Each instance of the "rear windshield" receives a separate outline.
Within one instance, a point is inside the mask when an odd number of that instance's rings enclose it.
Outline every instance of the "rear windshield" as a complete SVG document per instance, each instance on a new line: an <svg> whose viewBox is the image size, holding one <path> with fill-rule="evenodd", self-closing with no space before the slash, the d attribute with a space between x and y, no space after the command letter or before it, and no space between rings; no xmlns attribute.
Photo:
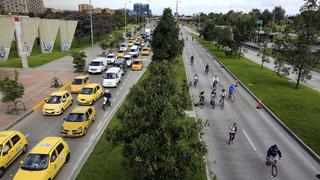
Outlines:
<svg viewBox="0 0 320 180"><path fill-rule="evenodd" d="M107 73L104 75L104 79L116 79L116 73Z"/></svg>
<svg viewBox="0 0 320 180"><path fill-rule="evenodd" d="M124 53L124 51L120 50L119 49L118 53Z"/></svg>
<svg viewBox="0 0 320 180"><path fill-rule="evenodd" d="M21 169L25 170L34 171L44 170L47 169L49 161L49 156L46 154L29 154L25 160L21 167Z"/></svg>
<svg viewBox="0 0 320 180"><path fill-rule="evenodd" d="M72 83L74 85L81 85L83 81L83 79L74 79Z"/></svg>
<svg viewBox="0 0 320 180"><path fill-rule="evenodd" d="M62 96L50 96L46 102L48 104L59 104L61 102Z"/></svg>
<svg viewBox="0 0 320 180"><path fill-rule="evenodd" d="M132 49L134 48L130 49L130 52L136 52L136 49Z"/></svg>
<svg viewBox="0 0 320 180"><path fill-rule="evenodd" d="M108 55L107 58L116 58L112 55Z"/></svg>

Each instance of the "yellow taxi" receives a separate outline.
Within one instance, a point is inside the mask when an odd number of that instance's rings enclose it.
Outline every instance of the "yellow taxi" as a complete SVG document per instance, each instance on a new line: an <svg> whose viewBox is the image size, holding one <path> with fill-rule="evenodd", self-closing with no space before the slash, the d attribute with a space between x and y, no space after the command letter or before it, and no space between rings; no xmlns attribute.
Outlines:
<svg viewBox="0 0 320 180"><path fill-rule="evenodd" d="M86 135L87 131L87 130L94 121L95 119L96 111L94 107L92 106L79 106L75 108L74 108L65 120L62 127L60 133L61 131L62 136L69 137L76 137Z"/></svg>
<svg viewBox="0 0 320 180"><path fill-rule="evenodd" d="M72 105L73 101L71 94L69 91L61 90L62 91L57 91L52 93L45 101L45 104L43 105L42 112L45 115L58 115L63 114L63 113L68 107Z"/></svg>
<svg viewBox="0 0 320 180"><path fill-rule="evenodd" d="M60 137L46 137L35 146L28 154L22 163L20 168L15 175L13 179L16 180L44 180L53 179L55 176L63 166L66 163L70 160L70 152L69 145Z"/></svg>
<svg viewBox="0 0 320 180"><path fill-rule="evenodd" d="M4 174L7 167L22 154L27 152L28 150L28 143L26 137L19 131L0 131L0 176L1 178Z"/></svg>
<svg viewBox="0 0 320 180"><path fill-rule="evenodd" d="M133 71L139 71L143 69L143 62L144 61L140 60L137 59L133 61L131 68Z"/></svg>
<svg viewBox="0 0 320 180"><path fill-rule="evenodd" d="M96 83L91 83L93 84L86 85L82 90L77 97L77 101L79 105L90 105L94 104L94 102L98 100L103 94L104 90L102 86L100 84Z"/></svg>
<svg viewBox="0 0 320 180"><path fill-rule="evenodd" d="M128 47L130 47L134 45L135 41L134 40L130 40L128 43Z"/></svg>
<svg viewBox="0 0 320 180"><path fill-rule="evenodd" d="M124 57L126 52L123 50L119 50L117 53L117 58L123 58Z"/></svg>
<svg viewBox="0 0 320 180"><path fill-rule="evenodd" d="M145 47L142 49L142 53L140 53L144 56L149 56L150 54L150 49Z"/></svg>
<svg viewBox="0 0 320 180"><path fill-rule="evenodd" d="M74 79L71 84L70 87L70 92L73 93L79 93L82 89L82 88L88 84L92 83L91 82L91 81L88 76L79 76L75 78Z"/></svg>

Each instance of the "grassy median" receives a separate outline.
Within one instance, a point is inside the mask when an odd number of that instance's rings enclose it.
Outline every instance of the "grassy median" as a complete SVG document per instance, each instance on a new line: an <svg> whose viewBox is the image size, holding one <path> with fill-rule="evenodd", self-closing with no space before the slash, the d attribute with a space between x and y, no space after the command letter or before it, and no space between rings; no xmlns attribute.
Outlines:
<svg viewBox="0 0 320 180"><path fill-rule="evenodd" d="M109 124L104 133L98 142L90 156L78 175L77 180L96 179L112 179L123 180L136 179L139 177L134 177L133 171L125 167L122 163L124 158L122 152L123 146L121 145L112 146L110 142L107 141L106 136L107 132L111 129L119 125L119 122L116 115L123 108L123 104L116 114L112 119ZM178 73L177 84L179 85L183 83L186 78L185 73L182 57L180 57L178 63L174 66ZM193 180L193 179L202 180L206 179L205 169L200 169L196 172L188 172L188 179ZM190 117L186 117L184 121L195 121L195 119ZM138 83L145 77L149 75L148 71L146 71ZM198 141L200 140L196 137L192 139Z"/></svg>
<svg viewBox="0 0 320 180"><path fill-rule="evenodd" d="M281 78L274 72L266 68L260 69L260 65L253 62L243 57L239 59L237 58L227 57L222 49L219 49L212 44L198 37L196 37L198 41L210 50L218 58L258 97L261 98L264 103L297 135L310 147L318 154L320 154L320 147L318 130L320 129L319 116L320 118L320 93L310 88L303 85L302 84L298 90L295 89L295 83L290 81L286 78Z"/></svg>

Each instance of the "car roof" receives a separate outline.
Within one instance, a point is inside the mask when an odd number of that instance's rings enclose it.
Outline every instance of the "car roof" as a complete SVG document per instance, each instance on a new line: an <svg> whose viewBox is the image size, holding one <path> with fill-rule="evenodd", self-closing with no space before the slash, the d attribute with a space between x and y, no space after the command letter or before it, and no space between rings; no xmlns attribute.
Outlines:
<svg viewBox="0 0 320 180"><path fill-rule="evenodd" d="M60 91L56 91L50 94L52 96L61 96L65 94L65 93L69 91L63 90L58 90Z"/></svg>
<svg viewBox="0 0 320 180"><path fill-rule="evenodd" d="M97 83L92 83L87 85L83 88L93 88L97 86L97 85L101 85Z"/></svg>
<svg viewBox="0 0 320 180"><path fill-rule="evenodd" d="M92 60L93 61L102 61L106 59L107 58L101 57L99 57Z"/></svg>
<svg viewBox="0 0 320 180"><path fill-rule="evenodd" d="M132 55L128 54L123 57L132 57Z"/></svg>
<svg viewBox="0 0 320 180"><path fill-rule="evenodd" d="M115 56L115 53L108 53L107 56Z"/></svg>
<svg viewBox="0 0 320 180"><path fill-rule="evenodd" d="M130 48L132 49L137 49L139 47L135 45Z"/></svg>
<svg viewBox="0 0 320 180"><path fill-rule="evenodd" d="M14 134L15 134L19 131L14 131L8 130L10 131L0 131L0 143L2 144L3 143Z"/></svg>
<svg viewBox="0 0 320 180"><path fill-rule="evenodd" d="M123 63L125 60L126 59L120 58L116 60L115 63Z"/></svg>
<svg viewBox="0 0 320 180"><path fill-rule="evenodd" d="M118 67L112 67L108 69L106 73L115 73L119 71L121 69Z"/></svg>
<svg viewBox="0 0 320 180"><path fill-rule="evenodd" d="M30 152L31 153L47 154L51 152L52 150L56 145L57 144L63 140L61 137L46 137L38 143Z"/></svg>
<svg viewBox="0 0 320 180"><path fill-rule="evenodd" d="M77 106L73 109L72 109L71 113L84 113L91 107L89 106Z"/></svg>

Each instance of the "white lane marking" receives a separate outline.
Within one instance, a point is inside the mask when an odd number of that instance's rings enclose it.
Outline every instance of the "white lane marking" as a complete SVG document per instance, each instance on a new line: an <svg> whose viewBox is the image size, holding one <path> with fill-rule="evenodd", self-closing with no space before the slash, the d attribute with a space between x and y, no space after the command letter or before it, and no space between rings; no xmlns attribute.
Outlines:
<svg viewBox="0 0 320 180"><path fill-rule="evenodd" d="M122 85L120 88L120 91L123 87Z"/></svg>
<svg viewBox="0 0 320 180"><path fill-rule="evenodd" d="M112 102L115 102L115 99L113 99Z"/></svg>
<svg viewBox="0 0 320 180"><path fill-rule="evenodd" d="M116 94L117 97L119 94L119 90Z"/></svg>
<svg viewBox="0 0 320 180"><path fill-rule="evenodd" d="M100 121L96 129L99 129L102 123L102 121Z"/></svg>
<svg viewBox="0 0 320 180"><path fill-rule="evenodd" d="M243 132L246 137L254 150L255 152L256 150L256 149L251 140L244 129L242 129Z"/></svg>
<svg viewBox="0 0 320 180"><path fill-rule="evenodd" d="M96 136L96 134L95 134L90 138L89 143L90 144L91 144Z"/></svg>
<svg viewBox="0 0 320 180"><path fill-rule="evenodd" d="M28 137L32 134L30 133L26 133L25 136Z"/></svg>

